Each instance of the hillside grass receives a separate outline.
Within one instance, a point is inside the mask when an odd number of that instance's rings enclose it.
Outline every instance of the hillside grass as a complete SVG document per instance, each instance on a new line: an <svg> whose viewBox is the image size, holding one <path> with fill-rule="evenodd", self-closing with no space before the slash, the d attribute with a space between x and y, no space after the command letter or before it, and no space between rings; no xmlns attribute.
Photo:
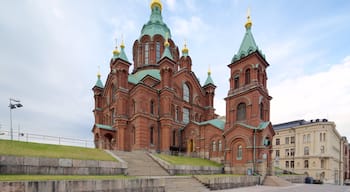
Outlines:
<svg viewBox="0 0 350 192"><path fill-rule="evenodd" d="M125 179L132 179L137 177L118 175L0 175L0 181L40 181L59 180L106 180Z"/></svg>
<svg viewBox="0 0 350 192"><path fill-rule="evenodd" d="M155 156L171 164L177 165L181 165L200 166L205 166L220 167L223 165L210 160L200 158L196 158L181 156L176 156L161 154L155 154Z"/></svg>
<svg viewBox="0 0 350 192"><path fill-rule="evenodd" d="M114 161L118 161L103 150L97 149L78 147L68 146L48 144L43 144L27 142L16 141L6 140L0 140L0 155L26 156L37 157L60 158L78 159L83 160L95 160Z"/></svg>

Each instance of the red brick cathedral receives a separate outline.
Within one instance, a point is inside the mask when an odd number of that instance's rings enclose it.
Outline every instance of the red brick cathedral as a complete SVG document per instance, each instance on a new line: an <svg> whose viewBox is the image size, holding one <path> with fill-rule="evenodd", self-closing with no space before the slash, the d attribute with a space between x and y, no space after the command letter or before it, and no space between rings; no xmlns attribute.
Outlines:
<svg viewBox="0 0 350 192"><path fill-rule="evenodd" d="M185 44L180 54L179 49L171 37L171 31L162 19L162 3L158 0L152 0L151 5L151 15L149 21L142 27L140 37L135 40L132 51L134 57L130 62L125 53L125 47L123 43L113 51L113 56L110 62L110 71L104 86L99 75L96 84L93 88L95 103L94 111L95 122L92 130L97 148L127 151L144 150L165 153L179 152L188 155L211 159L224 163L226 170L238 173L245 173L248 169L262 173L270 170L272 149L270 143L274 134L269 118L270 114L270 97L266 86L267 78L266 69L269 65L256 44L251 31L252 23L249 16L245 25L246 31L239 50L228 66L231 72L229 79L230 87L226 99L226 118L219 118L215 113L214 104L215 86L210 71L204 84L200 83L192 68L192 60Z"/></svg>

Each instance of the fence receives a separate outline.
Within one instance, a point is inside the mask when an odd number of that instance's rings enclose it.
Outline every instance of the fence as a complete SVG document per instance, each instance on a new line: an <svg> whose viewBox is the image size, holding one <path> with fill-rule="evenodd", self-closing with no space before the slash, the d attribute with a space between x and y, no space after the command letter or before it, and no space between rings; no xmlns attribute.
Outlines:
<svg viewBox="0 0 350 192"><path fill-rule="evenodd" d="M19 132L13 131L13 140L23 141L28 142L42 143L53 144L63 145L74 146L85 147L90 148L94 148L94 142L90 140L78 139L70 138L55 136L44 135L29 133ZM11 139L11 135L10 131L5 130L1 130L0 133L0 139L10 140Z"/></svg>

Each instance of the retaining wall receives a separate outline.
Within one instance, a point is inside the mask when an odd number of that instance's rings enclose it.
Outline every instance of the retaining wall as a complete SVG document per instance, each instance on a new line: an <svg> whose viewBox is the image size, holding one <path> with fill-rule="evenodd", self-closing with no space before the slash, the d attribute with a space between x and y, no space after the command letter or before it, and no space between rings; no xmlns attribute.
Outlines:
<svg viewBox="0 0 350 192"><path fill-rule="evenodd" d="M128 179L106 180L94 180L58 181L28 181L6 182L0 182L0 186L1 192L129 192L133 191L144 192L165 192L165 183L164 179L143 178L141 179Z"/></svg>
<svg viewBox="0 0 350 192"><path fill-rule="evenodd" d="M107 161L87 160L65 159L54 158L36 157L12 156L0 156L0 173L5 174L36 174L59 175L105 175L126 174L127 164L122 162Z"/></svg>
<svg viewBox="0 0 350 192"><path fill-rule="evenodd" d="M205 177L207 176L194 176L196 179L205 185L212 190L216 190L234 188L250 186L259 185L262 178L259 176L221 176L215 177L211 176Z"/></svg>
<svg viewBox="0 0 350 192"><path fill-rule="evenodd" d="M167 171L170 175L185 174L190 174L194 175L199 174L221 174L223 171L223 167L217 167L203 166L199 166L179 165L173 165L151 154L149 154L151 157L152 158Z"/></svg>
<svg viewBox="0 0 350 192"><path fill-rule="evenodd" d="M305 180L306 176L304 175L280 175L282 176L278 176L278 177L288 181L292 183L305 183Z"/></svg>

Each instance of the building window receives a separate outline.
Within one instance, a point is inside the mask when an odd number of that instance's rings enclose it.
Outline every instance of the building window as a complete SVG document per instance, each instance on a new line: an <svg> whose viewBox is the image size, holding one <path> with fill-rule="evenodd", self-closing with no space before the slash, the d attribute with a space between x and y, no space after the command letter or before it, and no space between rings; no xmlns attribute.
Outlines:
<svg viewBox="0 0 350 192"><path fill-rule="evenodd" d="M264 108L263 103L260 103L260 119L263 120L264 118Z"/></svg>
<svg viewBox="0 0 350 192"><path fill-rule="evenodd" d="M295 149L293 148L291 149L290 150L290 156L294 156L295 154Z"/></svg>
<svg viewBox="0 0 350 192"><path fill-rule="evenodd" d="M150 144L153 145L154 143L154 136L153 138L154 134L154 129L152 126L150 129Z"/></svg>
<svg viewBox="0 0 350 192"><path fill-rule="evenodd" d="M173 146L177 145L176 144L176 130L173 130Z"/></svg>
<svg viewBox="0 0 350 192"><path fill-rule="evenodd" d="M237 119L238 121L243 120L247 119L246 118L246 104L244 103L240 103L237 107Z"/></svg>
<svg viewBox="0 0 350 192"><path fill-rule="evenodd" d="M307 141L306 135L303 135L303 143L306 143Z"/></svg>
<svg viewBox="0 0 350 192"><path fill-rule="evenodd" d="M257 78L259 84L260 82L260 70L258 68L257 73Z"/></svg>
<svg viewBox="0 0 350 192"><path fill-rule="evenodd" d="M326 138L324 137L326 137L326 133L320 133L320 140L321 142L325 142Z"/></svg>
<svg viewBox="0 0 350 192"><path fill-rule="evenodd" d="M154 114L154 102L152 99L150 102L150 113L153 114Z"/></svg>
<svg viewBox="0 0 350 192"><path fill-rule="evenodd" d="M289 144L289 137L286 137L285 140L285 144Z"/></svg>
<svg viewBox="0 0 350 192"><path fill-rule="evenodd" d="M179 107L176 107L175 118L176 122L177 121L181 120L179 119L180 117L180 111Z"/></svg>
<svg viewBox="0 0 350 192"><path fill-rule="evenodd" d="M187 102L191 101L190 100L190 90L187 84L184 83L183 86L183 100Z"/></svg>
<svg viewBox="0 0 350 192"><path fill-rule="evenodd" d="M136 142L136 128L134 126L133 131L133 144L137 143Z"/></svg>
<svg viewBox="0 0 350 192"><path fill-rule="evenodd" d="M189 110L188 108L183 108L183 122L185 123L189 123L190 119L190 115Z"/></svg>
<svg viewBox="0 0 350 192"><path fill-rule="evenodd" d="M218 142L218 149L219 147L218 151L221 152L222 150L222 141L220 139Z"/></svg>
<svg viewBox="0 0 350 192"><path fill-rule="evenodd" d="M285 167L288 168L289 168L289 161L286 161L285 163Z"/></svg>
<svg viewBox="0 0 350 192"><path fill-rule="evenodd" d="M285 149L285 155L287 158L290 154L289 153L289 149Z"/></svg>
<svg viewBox="0 0 350 192"><path fill-rule="evenodd" d="M136 110L136 105L135 100L132 100L132 113L135 114Z"/></svg>
<svg viewBox="0 0 350 192"><path fill-rule="evenodd" d="M149 45L147 42L145 45L145 65L148 65L149 63Z"/></svg>
<svg viewBox="0 0 350 192"><path fill-rule="evenodd" d="M237 151L237 155L236 159L239 160L243 159L242 158L242 152L243 154L242 150L242 146L240 145L239 144Z"/></svg>
<svg viewBox="0 0 350 192"><path fill-rule="evenodd" d="M239 76L236 76L234 79L234 89L238 89L239 87Z"/></svg>
<svg viewBox="0 0 350 192"><path fill-rule="evenodd" d="M308 160L304 160L304 168L309 168L309 165Z"/></svg>
<svg viewBox="0 0 350 192"><path fill-rule="evenodd" d="M247 69L245 72L245 83L246 85L250 83L250 69Z"/></svg>
<svg viewBox="0 0 350 192"><path fill-rule="evenodd" d="M280 145L280 139L278 137L276 140L276 145Z"/></svg>
<svg viewBox="0 0 350 192"><path fill-rule="evenodd" d="M275 153L276 157L280 157L280 150L276 150Z"/></svg>
<svg viewBox="0 0 350 192"><path fill-rule="evenodd" d="M116 100L116 93L117 89L115 85L112 85L112 102L115 102Z"/></svg>
<svg viewBox="0 0 350 192"><path fill-rule="evenodd" d="M212 141L212 151L215 152L216 150L216 142L214 141Z"/></svg>
<svg viewBox="0 0 350 192"><path fill-rule="evenodd" d="M323 154L325 151L325 147L322 145L320 148L321 153Z"/></svg>
<svg viewBox="0 0 350 192"><path fill-rule="evenodd" d="M304 155L309 155L309 147L304 147Z"/></svg>
<svg viewBox="0 0 350 192"><path fill-rule="evenodd" d="M112 117L111 122L112 126L114 124L116 116L116 111L113 107L111 114L112 112L112 116L110 117Z"/></svg>
<svg viewBox="0 0 350 192"><path fill-rule="evenodd" d="M160 42L157 41L156 44L156 62L158 62L160 58Z"/></svg>
<svg viewBox="0 0 350 192"><path fill-rule="evenodd" d="M307 143L310 143L311 141L311 135L309 134L307 134Z"/></svg>
<svg viewBox="0 0 350 192"><path fill-rule="evenodd" d="M323 159L321 159L321 168L324 169L325 167L325 160Z"/></svg>
<svg viewBox="0 0 350 192"><path fill-rule="evenodd" d="M293 136L291 137L290 138L290 143L293 144L295 143L295 137Z"/></svg>
<svg viewBox="0 0 350 192"><path fill-rule="evenodd" d="M290 167L293 168L294 168L294 161L291 161L290 163Z"/></svg>

